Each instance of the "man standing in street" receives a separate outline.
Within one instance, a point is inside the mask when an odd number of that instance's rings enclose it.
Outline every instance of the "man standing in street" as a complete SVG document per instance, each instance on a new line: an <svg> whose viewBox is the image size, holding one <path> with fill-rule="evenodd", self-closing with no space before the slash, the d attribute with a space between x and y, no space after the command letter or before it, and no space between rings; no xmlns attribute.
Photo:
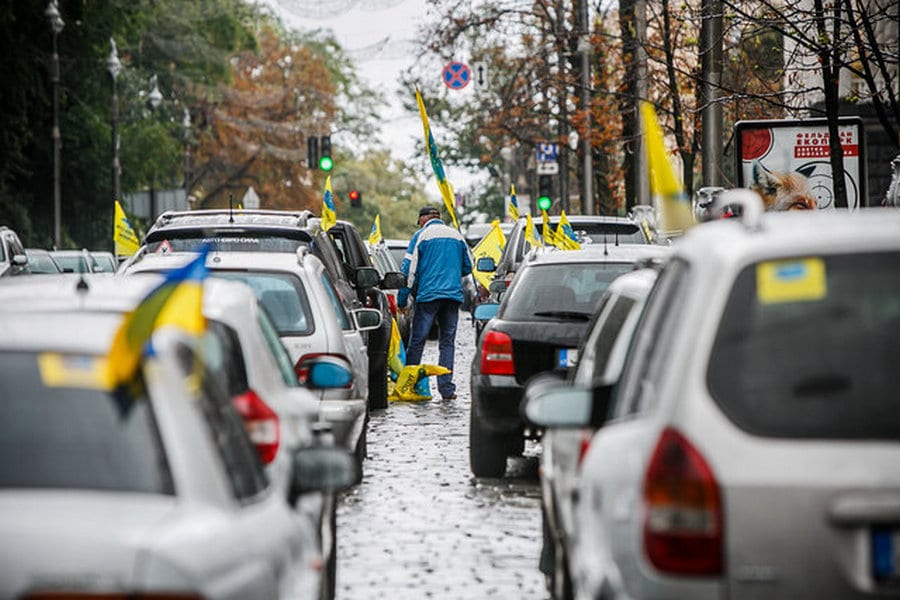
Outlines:
<svg viewBox="0 0 900 600"><path fill-rule="evenodd" d="M419 210L418 224L420 228L411 239L400 270L407 276L408 287L400 290L398 296L398 305L405 309L410 293L415 297L415 306L408 348L406 354L407 364L420 364L425 342L435 320L439 334L439 365L451 370L450 374L437 376L438 390L444 400L456 399L456 387L453 379L455 340L460 307L463 301L462 277L471 274L472 262L468 246L460 233L447 225L441 220L439 210L433 206L425 206Z"/></svg>

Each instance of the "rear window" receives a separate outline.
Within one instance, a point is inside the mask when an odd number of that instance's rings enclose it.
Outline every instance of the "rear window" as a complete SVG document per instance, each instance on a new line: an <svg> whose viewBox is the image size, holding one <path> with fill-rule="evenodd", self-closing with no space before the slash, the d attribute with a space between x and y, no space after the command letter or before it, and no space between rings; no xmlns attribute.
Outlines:
<svg viewBox="0 0 900 600"><path fill-rule="evenodd" d="M280 335L311 335L314 330L314 321L306 293L300 281L292 274L257 271L235 271L215 270L212 275L219 278L242 281L251 288L270 317Z"/></svg>
<svg viewBox="0 0 900 600"><path fill-rule="evenodd" d="M149 253L164 252L195 252L201 244L211 243L214 250L222 252L285 252L292 253L302 246L307 248L310 244L310 236L298 230L296 236L283 235L270 231L221 231L212 233L194 232L160 232L149 236L146 243Z"/></svg>
<svg viewBox="0 0 900 600"><path fill-rule="evenodd" d="M710 393L717 404L739 427L760 436L838 439L900 439L900 415L895 397L900 386L900 278L898 272L900 253L865 254L800 258L755 264L744 269L737 278L717 332L707 374Z"/></svg>
<svg viewBox="0 0 900 600"><path fill-rule="evenodd" d="M599 305L604 292L615 278L633 269L632 263L598 263L585 263L534 265L523 270L505 299L505 303L500 316L506 320L554 319L564 319L589 320Z"/></svg>
<svg viewBox="0 0 900 600"><path fill-rule="evenodd" d="M31 352L0 352L0 403L3 407L3 417L0 421L0 488L74 489L174 494L173 484L151 405L145 396L123 391L115 393L74 384L49 383L48 366L39 367L39 361L54 360L52 371L86 372L96 359L90 356L43 354Z"/></svg>
<svg viewBox="0 0 900 600"><path fill-rule="evenodd" d="M580 244L598 244L607 243L611 245L620 244L644 244L648 243L639 226L631 223L571 223ZM535 222L538 234L543 235L542 222ZM556 224L550 224L555 232Z"/></svg>

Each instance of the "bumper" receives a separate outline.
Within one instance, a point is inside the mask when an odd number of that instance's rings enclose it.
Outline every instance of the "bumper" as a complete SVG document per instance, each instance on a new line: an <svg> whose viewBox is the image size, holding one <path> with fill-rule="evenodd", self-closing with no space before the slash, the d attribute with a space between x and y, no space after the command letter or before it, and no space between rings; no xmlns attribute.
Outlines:
<svg viewBox="0 0 900 600"><path fill-rule="evenodd" d="M355 451L357 444L365 429L366 423L366 399L349 399L347 400L322 400L320 406L320 414L322 419L328 422L331 426L336 445L345 448L351 452Z"/></svg>
<svg viewBox="0 0 900 600"><path fill-rule="evenodd" d="M472 410L482 428L495 433L506 433L520 430L524 427L524 422L520 414L520 406L524 390L522 386L516 383L514 376L487 375L472 375L471 382L471 388Z"/></svg>

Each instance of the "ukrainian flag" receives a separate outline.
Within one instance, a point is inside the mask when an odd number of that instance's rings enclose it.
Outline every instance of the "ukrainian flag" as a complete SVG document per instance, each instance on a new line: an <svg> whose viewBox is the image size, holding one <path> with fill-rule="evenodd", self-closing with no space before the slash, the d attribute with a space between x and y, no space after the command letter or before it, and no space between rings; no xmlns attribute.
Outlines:
<svg viewBox="0 0 900 600"><path fill-rule="evenodd" d="M373 223L368 239L370 245L374 246L380 242L383 238L381 230L380 221L380 214L376 214Z"/></svg>
<svg viewBox="0 0 900 600"><path fill-rule="evenodd" d="M506 243L506 239L498 220L494 220L491 225L491 231L471 250L476 267L478 259L485 257L490 257L494 259L495 264L498 263ZM472 273L480 283L487 289L493 277L494 273L480 271L475 268Z"/></svg>
<svg viewBox="0 0 900 600"><path fill-rule="evenodd" d="M451 218L454 228L459 229L459 224L455 212L455 199L452 187L446 178L444 171L430 127L424 103L418 88L415 89L416 98L420 114L423 124L426 146L426 150L428 153L433 171L445 206Z"/></svg>
<svg viewBox="0 0 900 600"><path fill-rule="evenodd" d="M514 221L518 220L519 216L517 198L513 184L511 184L510 191L510 198L508 210L508 213L511 219Z"/></svg>
<svg viewBox="0 0 900 600"><path fill-rule="evenodd" d="M120 203L117 199L114 203L114 225L113 238L116 256L132 256L139 249L140 243Z"/></svg>
<svg viewBox="0 0 900 600"><path fill-rule="evenodd" d="M163 281L146 295L144 299L131 311L125 315L122 324L115 335L107 357L109 383L115 388L130 381L136 372L153 333L157 330L167 326L173 326L199 337L206 329L206 321L202 311L202 292L203 282L208 273L206 261L210 246L204 244L195 259L186 265L168 273Z"/></svg>
<svg viewBox="0 0 900 600"><path fill-rule="evenodd" d="M542 247L542 243L536 234L536 229L530 214L526 215L525 241L535 248Z"/></svg>
<svg viewBox="0 0 900 600"><path fill-rule="evenodd" d="M333 192L331 182L331 178L329 175L326 179L322 210L321 223L322 230L326 231L336 224L336 215Z"/></svg>
<svg viewBox="0 0 900 600"><path fill-rule="evenodd" d="M406 353L402 339L400 335L396 320L392 317L392 328L388 352L388 363L391 379L395 382L406 364Z"/></svg>
<svg viewBox="0 0 900 600"><path fill-rule="evenodd" d="M549 218L548 214L546 210L542 210L542 231L543 243L548 246L554 246L554 235L551 224L549 222Z"/></svg>
<svg viewBox="0 0 900 600"><path fill-rule="evenodd" d="M554 234L554 244L559 248L565 250L576 250L581 248L576 236L573 228L564 211L561 211L561 215Z"/></svg>
<svg viewBox="0 0 900 600"><path fill-rule="evenodd" d="M663 228L667 231L683 231L694 224L690 200L684 191L681 182L677 179L666 154L662 131L653 106L644 100L641 105L641 113L643 124L646 152L650 174L650 189L659 207Z"/></svg>

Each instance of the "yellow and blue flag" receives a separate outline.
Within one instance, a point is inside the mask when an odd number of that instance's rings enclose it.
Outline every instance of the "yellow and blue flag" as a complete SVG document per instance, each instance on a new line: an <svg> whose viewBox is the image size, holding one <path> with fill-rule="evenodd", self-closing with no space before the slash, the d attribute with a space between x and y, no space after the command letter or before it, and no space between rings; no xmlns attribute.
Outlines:
<svg viewBox="0 0 900 600"><path fill-rule="evenodd" d="M644 100L641 105L641 113L643 124L646 152L650 174L650 184L651 192L659 208L663 228L668 231L683 231L694 224L690 200L684 191L681 182L677 179L666 154L662 131L653 106Z"/></svg>
<svg viewBox="0 0 900 600"><path fill-rule="evenodd" d="M195 259L187 264L168 273L163 281L146 295L134 309L125 315L122 324L114 336L107 358L109 382L113 388L131 381L138 368L141 358L148 350L148 342L155 331L167 326L173 326L198 337L206 330L206 321L202 311L202 294L203 282L207 276L206 260L210 245L203 245Z"/></svg>
<svg viewBox="0 0 900 600"><path fill-rule="evenodd" d="M514 185L511 183L510 190L510 197L508 209L508 213L511 219L514 221L518 220L519 216L517 197L515 191Z"/></svg>
<svg viewBox="0 0 900 600"><path fill-rule="evenodd" d="M455 212L455 198L451 184L446 178L440 157L432 134L423 100L417 87L415 93L418 106L423 125L426 145L426 150L429 156L432 168L445 206L451 218L454 228L459 229L459 224Z"/></svg>
<svg viewBox="0 0 900 600"><path fill-rule="evenodd" d="M373 223L368 239L369 244L373 246L377 245L383 238L381 230L380 221L380 214L376 214Z"/></svg>
<svg viewBox="0 0 900 600"><path fill-rule="evenodd" d="M577 250L581 248L580 244L577 240L574 230L564 211L561 211L560 217L554 235L554 243L556 247L565 250Z"/></svg>
<svg viewBox="0 0 900 600"><path fill-rule="evenodd" d="M554 246L554 235L551 224L549 222L549 218L548 214L546 210L542 210L542 233L543 243L548 246Z"/></svg>
<svg viewBox="0 0 900 600"><path fill-rule="evenodd" d="M525 238L526 242L530 244L533 248L542 247L541 239L536 234L536 229L530 214L529 213L526 217Z"/></svg>
<svg viewBox="0 0 900 600"><path fill-rule="evenodd" d="M484 236L472 250L473 262L477 265L478 259L485 257L490 257L494 259L495 264L498 263L506 243L506 239L498 220L494 220L491 225L491 230ZM480 271L475 268L472 273L480 283L487 289L490 287L490 283L494 276L494 272L484 272Z"/></svg>
<svg viewBox="0 0 900 600"><path fill-rule="evenodd" d="M140 243L119 201L115 199L114 204L114 229L113 233L114 251L116 256L132 256L139 249Z"/></svg>
<svg viewBox="0 0 900 600"><path fill-rule="evenodd" d="M321 218L321 227L323 231L328 231L332 226L336 224L336 214L333 193L330 174L326 179Z"/></svg>
<svg viewBox="0 0 900 600"><path fill-rule="evenodd" d="M398 327L396 320L392 317L392 327L388 353L388 364L391 380L396 381L406 363L406 352Z"/></svg>

